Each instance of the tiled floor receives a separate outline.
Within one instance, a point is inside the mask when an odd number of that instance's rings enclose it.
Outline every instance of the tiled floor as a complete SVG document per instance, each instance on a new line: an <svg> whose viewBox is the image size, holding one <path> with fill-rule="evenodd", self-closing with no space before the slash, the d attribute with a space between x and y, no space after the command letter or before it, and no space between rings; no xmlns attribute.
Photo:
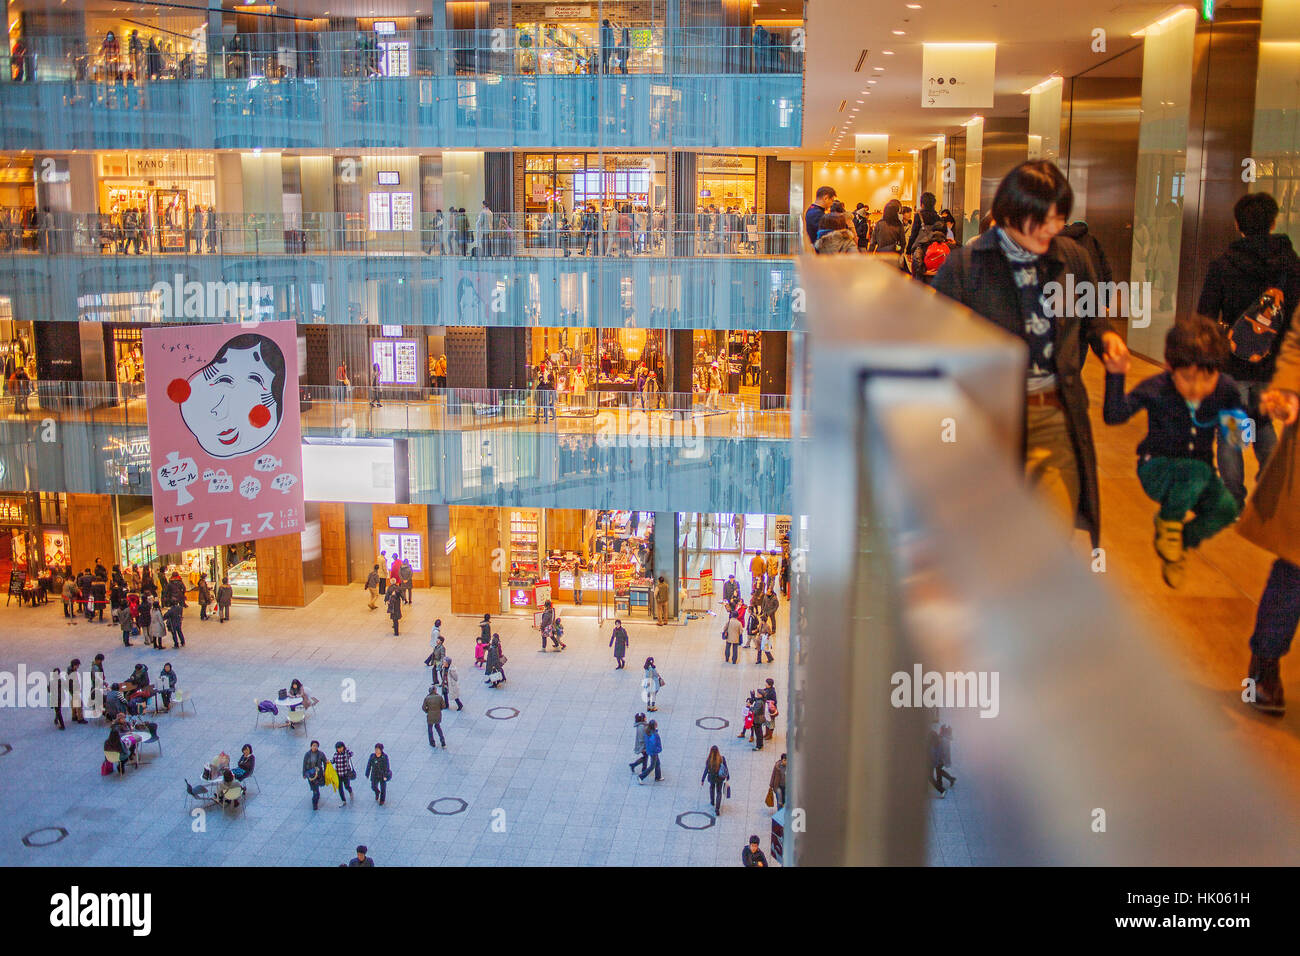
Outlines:
<svg viewBox="0 0 1300 956"><path fill-rule="evenodd" d="M576 617L569 622L567 652L540 654L540 638L524 618L500 621L509 680L500 690L487 689L472 662L476 620L449 615L446 591L421 592L396 639L381 612L366 611L363 590L331 587L306 611L235 608L232 623L201 622L187 611L188 647L178 650L123 649L116 628L99 624L65 625L60 608L0 608L0 670L41 670L105 652L109 679L123 679L140 660L155 674L170 660L198 710L159 717L163 752L121 777L99 775L105 729L98 724L55 730L49 710L0 708L0 741L13 747L0 757L0 865L164 865L332 864L349 859L357 843L366 843L380 865L736 865L748 834L769 835L769 815L763 804L770 772L786 741L783 715L774 741L760 754L735 736L745 691L771 675L783 697L787 682L784 642L773 666L724 665L716 618L706 617L683 626L630 625L629 669L615 672L608 644L610 625ZM394 771L385 808L377 807L364 777L353 783L358 800L344 809L327 795L314 815L300 765L309 737L329 748L340 738L355 752L359 773L376 740L385 743ZM184 779L197 782L202 765L222 749L236 757L245 741L255 748L259 786L241 815L208 811L203 829L184 807ZM427 687L428 631L439 615L460 675L465 711L446 714L443 724L451 749L430 751L420 704ZM633 713L642 710L639 663L653 654L667 683L659 697L665 781L638 786L629 773ZM322 701L304 737L284 728L253 728L256 699L269 698L297 677ZM729 760L733 795L714 826L693 832L677 825L679 813L707 811L707 789L698 785L708 747L716 742ZM21 837L44 827L65 827L67 837L45 848L24 847ZM426 806L443 797L461 798L468 806L455 815L433 815ZM726 730L701 730L694 721L715 715L732 722ZM518 718L493 721L484 712L494 706L518 708ZM355 703L343 700L354 682Z"/></svg>

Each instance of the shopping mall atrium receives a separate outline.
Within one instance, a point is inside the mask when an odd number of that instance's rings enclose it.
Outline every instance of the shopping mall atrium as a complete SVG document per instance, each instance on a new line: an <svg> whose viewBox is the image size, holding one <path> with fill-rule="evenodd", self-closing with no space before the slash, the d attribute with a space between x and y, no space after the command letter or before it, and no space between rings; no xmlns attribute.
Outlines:
<svg viewBox="0 0 1300 956"><path fill-rule="evenodd" d="M333 866L365 857L380 866L1275 865L1299 862L1300 706L1287 713L1283 687L1300 679L1287 654L1300 617L1300 329L1294 323L1300 264L1300 0L1106 2L906 0L209 0L9 0L0 62L0 577L9 585L0 618L0 866L60 867L151 866Z"/></svg>

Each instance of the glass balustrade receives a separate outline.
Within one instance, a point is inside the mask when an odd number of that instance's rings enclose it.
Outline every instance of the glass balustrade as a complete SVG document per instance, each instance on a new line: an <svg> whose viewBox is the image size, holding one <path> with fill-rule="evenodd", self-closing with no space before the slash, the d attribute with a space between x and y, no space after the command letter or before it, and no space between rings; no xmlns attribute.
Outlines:
<svg viewBox="0 0 1300 956"><path fill-rule="evenodd" d="M380 438L398 441L408 460L411 501L434 504L504 504L557 507L599 507L603 502L635 501L648 510L688 509L778 514L789 505L791 456L787 397L590 391L581 396L557 392L540 401L536 392L520 390L428 389L302 387L300 395L304 436L344 440ZM5 399L0 411L0 489L14 491L34 490L147 495L151 491L146 405L141 385L37 381Z"/></svg>

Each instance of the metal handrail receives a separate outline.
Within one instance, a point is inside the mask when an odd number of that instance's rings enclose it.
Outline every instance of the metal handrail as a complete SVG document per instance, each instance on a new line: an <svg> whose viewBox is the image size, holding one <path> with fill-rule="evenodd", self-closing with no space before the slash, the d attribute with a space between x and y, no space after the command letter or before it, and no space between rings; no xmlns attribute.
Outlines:
<svg viewBox="0 0 1300 956"><path fill-rule="evenodd" d="M891 269L845 256L800 262L809 307L808 380L796 384L795 428L809 427L810 438L796 458L795 509L807 515L807 530L794 521L791 699L793 741L787 806L798 809L803 827L787 827L787 858L801 865L925 863L930 819L925 708L897 705L895 674L997 674L997 715L984 720L971 707L946 711L961 759L964 831L977 862L1012 864L1164 865L1280 865L1300 861L1295 815L1276 800L1257 763L1223 745L1210 708L1128 605L1061 532L1042 503L1026 489L1019 462L1025 352L1023 343Z"/></svg>

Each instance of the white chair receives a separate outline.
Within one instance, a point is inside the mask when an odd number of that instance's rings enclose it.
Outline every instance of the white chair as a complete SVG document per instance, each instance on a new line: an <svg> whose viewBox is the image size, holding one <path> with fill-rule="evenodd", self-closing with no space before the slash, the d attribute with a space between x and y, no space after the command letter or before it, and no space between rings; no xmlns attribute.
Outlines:
<svg viewBox="0 0 1300 956"><path fill-rule="evenodd" d="M307 720L309 715L307 709L301 709L289 710L286 714L286 726L292 729L298 728L302 728L305 734Z"/></svg>
<svg viewBox="0 0 1300 956"><path fill-rule="evenodd" d="M223 809L229 809L233 808L242 812L245 802L245 789L238 783L230 787L219 799Z"/></svg>
<svg viewBox="0 0 1300 956"><path fill-rule="evenodd" d="M172 694L172 701L174 705L179 705L179 709L182 713L187 702L192 710L197 715L197 710L192 695L188 692L178 687Z"/></svg>
<svg viewBox="0 0 1300 956"><path fill-rule="evenodd" d="M113 767L113 775L117 774L118 768L123 756L120 752L106 750L103 752L104 760L110 763Z"/></svg>
<svg viewBox="0 0 1300 956"><path fill-rule="evenodd" d="M258 793L260 794L260 782L257 781L255 772L247 775L238 782L247 790L250 783L256 784Z"/></svg>

